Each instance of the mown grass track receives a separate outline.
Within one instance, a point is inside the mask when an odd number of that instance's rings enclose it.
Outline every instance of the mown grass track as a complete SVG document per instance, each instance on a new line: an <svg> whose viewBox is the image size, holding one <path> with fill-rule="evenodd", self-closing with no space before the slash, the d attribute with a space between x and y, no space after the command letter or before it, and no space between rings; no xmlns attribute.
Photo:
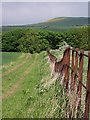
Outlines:
<svg viewBox="0 0 90 120"><path fill-rule="evenodd" d="M47 100L50 94L50 93L44 95L44 99L43 96L39 94L40 90L38 88L43 77L49 75L49 71L47 71L48 64L46 63L47 61L47 59L43 59L46 54L47 53L39 54L41 55L35 54L30 56L30 54L27 54L24 60L24 57L22 57L22 65L21 63L17 61L15 64L16 65L11 66L6 68L5 72L3 72L3 78L2 83L3 93L2 97L3 99L2 110L2 114L4 118L10 118L27 117L33 118L34 117L41 117L39 116L45 117L45 111L47 111L49 103L48 105L45 104L46 98ZM47 107L43 106L43 102ZM19 67L19 63L21 64ZM51 93L53 92L52 90ZM6 72L7 70L7 74ZM12 109L13 107L13 111Z"/></svg>
<svg viewBox="0 0 90 120"><path fill-rule="evenodd" d="M30 54L24 53L26 54L20 54L20 55L16 60L12 61L12 58L8 63L3 64L2 73L3 71L2 86L2 109L2 117L5 118L52 118L65 117L64 109L65 109L63 105L63 100L65 103L65 98L60 95L62 91L61 86L58 85L58 94L57 92L56 83L51 85L49 89L45 89L43 88L43 84L48 82L51 78L50 77L49 63L47 61L47 56L46 52L42 52L39 54ZM53 51L51 52L60 57L62 54L62 52L58 51ZM59 99L55 96L58 95L59 97ZM85 63L87 63L86 60Z"/></svg>

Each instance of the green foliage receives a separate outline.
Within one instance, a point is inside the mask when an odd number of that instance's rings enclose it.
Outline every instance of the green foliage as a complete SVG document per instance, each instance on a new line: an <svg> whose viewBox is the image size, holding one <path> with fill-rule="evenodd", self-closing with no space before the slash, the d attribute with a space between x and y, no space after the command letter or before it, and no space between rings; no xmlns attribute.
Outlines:
<svg viewBox="0 0 90 120"><path fill-rule="evenodd" d="M28 52L33 53L38 52L38 53L43 50L45 50L50 47L51 48L57 48L57 44L61 41L60 40L58 36L59 36L58 34L53 32L43 31L28 29L18 29L11 31L7 32L2 35L2 51L11 51L16 52L14 51L18 52L16 51Z"/></svg>
<svg viewBox="0 0 90 120"><path fill-rule="evenodd" d="M7 32L3 33L2 38L2 51L17 52L21 51L22 52L38 53L42 51L47 49L48 48L54 49L58 49L61 44L61 43L65 41L66 42L71 46L77 48L75 47L82 49L89 50L90 48L90 42L88 38L89 38L88 35L89 35L88 32L90 28L86 27L79 27L81 28L77 28L71 29L65 32L60 32L60 33L49 31L42 30L26 29L17 29Z"/></svg>
<svg viewBox="0 0 90 120"><path fill-rule="evenodd" d="M19 44L18 39L21 39L19 38L23 37L24 33L25 30L21 29L17 29L12 31L7 32L2 35L2 51L8 51L6 52L10 51L9 52L11 51L16 52L20 51L18 49Z"/></svg>
<svg viewBox="0 0 90 120"><path fill-rule="evenodd" d="M90 28L86 27L82 27L77 29L72 29L67 32L66 31L65 37L65 41L70 45L75 48L86 49L84 50L89 50L90 48L88 45L90 42L88 38L89 34L88 36L88 29L90 29Z"/></svg>

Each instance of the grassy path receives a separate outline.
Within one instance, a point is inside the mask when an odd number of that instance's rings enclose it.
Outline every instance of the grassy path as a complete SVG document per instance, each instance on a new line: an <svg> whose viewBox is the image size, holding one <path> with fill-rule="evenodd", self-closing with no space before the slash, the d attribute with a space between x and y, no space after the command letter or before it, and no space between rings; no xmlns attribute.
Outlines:
<svg viewBox="0 0 90 120"><path fill-rule="evenodd" d="M8 69L7 71L2 74L2 77L4 77L9 74L15 71L19 68L24 64L25 64L25 63L29 56L25 56L25 59L22 63L22 59L18 61L18 62L15 66L15 62L13 67ZM23 59L24 59L24 58L23 57Z"/></svg>
<svg viewBox="0 0 90 120"><path fill-rule="evenodd" d="M33 84L32 80L35 75L36 78L35 72L33 76L32 74L33 70L34 67L34 69L38 67L36 67L37 61L37 57L38 55L36 54L34 55L33 55L29 57L26 58L28 59L24 61L24 65L23 63L20 69L20 66L18 69L18 73L15 68L13 68L13 72L11 71L9 72L8 73L5 77L2 78L4 78L3 81L3 91L4 89L3 96L3 109L6 109L4 110L4 114L2 115L7 116L6 113L7 115L8 111L9 108L10 110L11 106L9 106L8 105L13 102L11 101L15 99L11 99L15 96L16 96L16 99L18 98L18 94L17 96L16 93L17 95L19 92L19 97L20 97L20 95L19 91L20 92L23 92L22 94L22 96L24 96L23 94L24 92L25 93L25 87L26 87L27 90L28 88L27 84L28 85L29 85L28 81L27 80L29 77L30 79L31 84ZM12 80L14 79L10 80L14 82L11 82L10 83L9 85L8 77L10 77L10 74L11 76L11 78L15 77L15 73L16 74L18 75L18 80L17 77L16 77L15 81ZM22 103L20 100L20 98L19 99L19 101L15 100L18 102L16 103L20 102L21 102L21 103L18 104L21 104ZM24 87L24 88L22 87L24 83L25 84L27 85ZM8 108L7 110L6 108L7 108L6 106L8 106ZM34 80L34 84L36 84L35 82ZM24 69L23 70L23 71L20 70ZM37 69L36 72L38 72ZM9 86L9 87L6 86L10 85ZM13 112L12 116L14 114ZM17 66L18 68L18 63ZM10 73L12 72L12 74L11 74ZM16 106L15 103L14 105ZM23 105L21 105L19 105L21 106Z"/></svg>
<svg viewBox="0 0 90 120"><path fill-rule="evenodd" d="M33 64L32 62L21 76L19 76L19 78L15 83L11 85L9 89L3 94L2 98L4 99L10 96L16 92L16 89L17 91L19 86L20 88L20 84L24 79L25 81L25 77L30 73L30 71L35 63L37 55L36 57L35 55L35 59L33 60ZM15 72L17 68L18 70L23 64L24 66L27 61L27 59L30 60L31 58L27 55L25 60L20 64L19 63L13 68L7 72L8 73L3 75L7 75L11 73L11 72Z"/></svg>
<svg viewBox="0 0 90 120"><path fill-rule="evenodd" d="M54 84L54 79L51 79L50 76L49 64L48 63L46 52L41 52L43 53L30 55L31 54L26 54L22 57L13 63L15 63L13 66L8 63L8 67L5 68L5 70L3 70L3 74L2 89L3 93L2 110L2 114L3 118L54 118L63 117L65 116L64 112L65 106L63 106L65 101L63 97L62 96L62 86L61 86L57 83L58 84L58 88L56 88L55 82ZM59 59L61 56L61 54L57 51L55 54L60 56ZM88 61L85 61L85 66L87 62Z"/></svg>
<svg viewBox="0 0 90 120"><path fill-rule="evenodd" d="M49 104L51 107L50 102L51 99L48 100L49 96L53 97L52 96L52 92L53 94L54 89L47 93L47 92L43 95L39 92L41 92L39 85L40 87L41 82L44 77L48 77L49 71L47 71L48 64L46 64L47 60L47 59L44 58L46 57L45 53L41 53L40 55L38 54L31 55L31 56L27 58L28 59L24 61L23 58L22 59L24 62L24 64L16 70L13 65L12 69L14 69L13 72L9 72L7 75L3 76L3 101L2 105L3 107L2 112L2 116L8 118L26 118L45 117L45 112L47 112L48 108ZM43 105L44 102L48 102L48 103ZM17 64L16 66L18 66L18 61ZM12 109L13 107L13 111Z"/></svg>
<svg viewBox="0 0 90 120"><path fill-rule="evenodd" d="M24 75L24 73L27 69L28 65L29 67L31 63L32 65L32 61L34 59L33 56L31 60L31 56L29 55L27 55L25 60L23 57L20 61L21 63L20 65L18 61L17 60L17 64L14 66L11 67L13 68L9 70L9 73L7 69L7 72L8 74L2 77L3 81L2 80L3 86L4 90L3 88L3 94L6 90L7 92L10 87L11 89L11 86L15 84L17 80L18 81L20 79L21 79L23 73ZM3 73L4 75L4 72Z"/></svg>

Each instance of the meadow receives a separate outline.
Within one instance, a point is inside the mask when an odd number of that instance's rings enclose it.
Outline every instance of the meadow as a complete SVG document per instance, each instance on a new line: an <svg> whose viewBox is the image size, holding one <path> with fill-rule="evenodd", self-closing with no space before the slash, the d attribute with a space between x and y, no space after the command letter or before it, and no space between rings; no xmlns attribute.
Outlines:
<svg viewBox="0 0 90 120"><path fill-rule="evenodd" d="M48 68L47 58L46 56L46 52L43 52L39 54L33 54L33 55L26 53L27 54L21 53L3 53L3 57L2 80L3 78L2 83L2 117L5 118L28 118L28 117L32 118L36 118L41 117L41 118L46 117L54 117L53 115L54 113L53 108L56 107L55 92L55 88L53 85L52 88L48 91L43 91L42 84L42 83L47 81L50 77L49 76L50 72ZM7 64L6 65L6 60L3 58L6 58L6 55L11 57L7 60ZM14 61L13 58L13 57L15 57ZM53 103L53 107L52 105Z"/></svg>
<svg viewBox="0 0 90 120"><path fill-rule="evenodd" d="M52 79L51 80L50 73L49 65L48 61L47 54L44 50L43 52L39 53L32 54L28 53L23 53L7 52L3 52L2 57L3 60L2 65L2 117L5 118L60 118L65 117L65 96L62 96L62 89L63 89L61 85L55 82L49 86L48 85ZM63 51L55 50L54 50L51 52L59 58L59 59L62 57ZM85 58L85 72L87 68L87 61Z"/></svg>

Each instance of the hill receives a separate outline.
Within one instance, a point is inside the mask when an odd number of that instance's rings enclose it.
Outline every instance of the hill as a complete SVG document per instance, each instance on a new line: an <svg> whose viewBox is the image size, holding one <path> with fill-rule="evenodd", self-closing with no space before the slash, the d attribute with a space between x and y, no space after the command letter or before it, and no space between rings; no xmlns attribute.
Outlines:
<svg viewBox="0 0 90 120"><path fill-rule="evenodd" d="M13 29L20 28L27 28L42 29L54 31L64 31L71 28L76 28L82 26L86 26L88 23L88 18L86 17L56 17L58 18L54 18L44 22L35 24L24 25L10 26L2 26L2 30L3 32L6 31Z"/></svg>
<svg viewBox="0 0 90 120"><path fill-rule="evenodd" d="M86 26L88 23L88 19L84 17L59 17L57 18L56 18L49 20L46 22L33 25L30 27L36 28L49 30L56 31L64 31L71 28L76 28L82 26Z"/></svg>

